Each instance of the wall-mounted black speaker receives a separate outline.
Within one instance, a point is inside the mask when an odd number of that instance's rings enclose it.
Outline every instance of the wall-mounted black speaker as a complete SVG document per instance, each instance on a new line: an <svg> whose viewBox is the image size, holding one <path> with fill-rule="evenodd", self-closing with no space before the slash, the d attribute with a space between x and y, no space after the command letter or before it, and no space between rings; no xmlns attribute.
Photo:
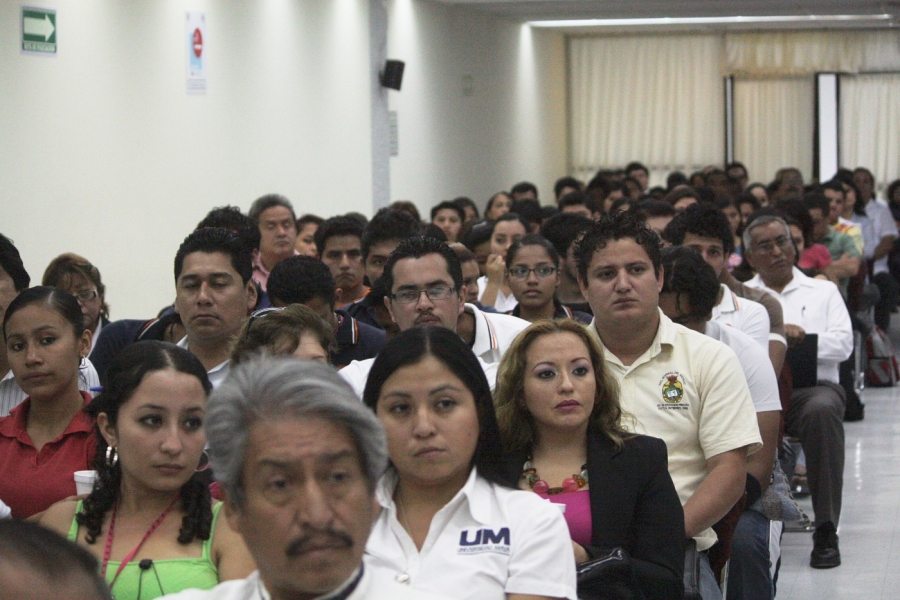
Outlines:
<svg viewBox="0 0 900 600"><path fill-rule="evenodd" d="M381 74L380 78L381 84L384 87L400 91L401 87L405 63L401 60L386 60L384 71Z"/></svg>

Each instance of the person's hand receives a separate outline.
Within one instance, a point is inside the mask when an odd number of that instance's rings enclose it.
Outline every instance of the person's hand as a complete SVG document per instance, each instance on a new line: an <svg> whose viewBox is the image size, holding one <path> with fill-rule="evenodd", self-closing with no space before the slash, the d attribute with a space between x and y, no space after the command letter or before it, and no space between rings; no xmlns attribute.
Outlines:
<svg viewBox="0 0 900 600"><path fill-rule="evenodd" d="M803 328L797 325L791 324L785 324L785 335L789 348L792 348L798 345L804 338L806 334Z"/></svg>
<svg viewBox="0 0 900 600"><path fill-rule="evenodd" d="M572 541L575 557L576 566L591 559L584 547L577 543Z"/></svg>
<svg viewBox="0 0 900 600"><path fill-rule="evenodd" d="M505 272L505 261L503 256L498 254L490 254L487 260L486 267L486 272L488 283L492 283L498 287L502 285L504 272Z"/></svg>

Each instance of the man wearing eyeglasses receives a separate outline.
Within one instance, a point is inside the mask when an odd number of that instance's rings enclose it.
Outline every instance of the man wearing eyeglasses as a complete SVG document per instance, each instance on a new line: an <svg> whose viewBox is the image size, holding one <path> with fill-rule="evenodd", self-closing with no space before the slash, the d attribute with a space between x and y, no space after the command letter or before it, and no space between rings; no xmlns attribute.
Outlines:
<svg viewBox="0 0 900 600"><path fill-rule="evenodd" d="M745 285L769 292L781 302L784 312L785 332L789 347L797 346L808 334L817 334L817 386L795 389L784 415L786 433L800 438L807 460L807 468L816 526L810 564L815 568L831 568L839 566L841 562L836 531L841 508L844 460L844 439L843 418L845 407L844 391L839 385L839 364L850 356L853 344L850 317L838 289L832 282L809 278L794 266L797 256L788 225L780 217L767 215L751 221L744 233L745 258L758 274Z"/></svg>
<svg viewBox="0 0 900 600"><path fill-rule="evenodd" d="M493 384L496 366L503 354L518 334L530 324L526 321L507 315L482 312L472 305L465 303L466 293L459 259L453 249L445 243L430 237L419 236L403 240L391 254L385 266L382 277L390 293L385 298L385 304L401 332L414 327L439 326L456 331L469 345L484 367L489 381ZM340 372L361 398L373 359L363 361L354 361Z"/></svg>

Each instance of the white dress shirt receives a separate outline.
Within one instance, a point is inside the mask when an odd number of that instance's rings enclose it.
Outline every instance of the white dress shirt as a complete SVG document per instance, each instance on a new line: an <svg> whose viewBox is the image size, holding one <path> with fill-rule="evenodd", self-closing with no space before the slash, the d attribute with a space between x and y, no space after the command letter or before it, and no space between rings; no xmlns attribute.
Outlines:
<svg viewBox="0 0 900 600"><path fill-rule="evenodd" d="M874 235L874 243L876 246L886 237L896 238L898 235L898 230L897 225L889 208L876 200L870 200L865 207L865 211L871 222ZM888 256L884 256L874 262L872 274L886 273L889 272L888 263Z"/></svg>
<svg viewBox="0 0 900 600"><path fill-rule="evenodd" d="M526 594L576 600L575 559L567 525L559 509L530 491L514 490L490 483L479 476L473 468L465 485L433 518L426 538L420 551L398 520L397 507L392 499L397 480L396 472L391 470L382 479L376 492L378 500L383 508L372 530L367 546L366 564L391 573L417 591L444 593L458 600L505 600L507 594Z"/></svg>
<svg viewBox="0 0 900 600"><path fill-rule="evenodd" d="M339 370L338 373L350 386L359 398L362 399L369 373L376 359L372 358L359 361L355 360L348 365ZM498 363L488 363L479 357L476 357L484 372L491 390L495 390Z"/></svg>
<svg viewBox="0 0 900 600"><path fill-rule="evenodd" d="M767 310L760 304L749 299L738 297L726 284L720 284L722 292L722 299L714 308L712 314L712 320L723 325L732 327L744 333L757 342L767 351L770 337L770 321Z"/></svg>
<svg viewBox="0 0 900 600"><path fill-rule="evenodd" d="M839 384L839 364L849 357L853 348L853 336L849 314L838 289L832 282L808 277L795 267L792 271L794 277L780 293L766 286L758 274L744 284L748 286L766 291L778 299L782 303L785 324L799 325L807 334L818 334L818 355L817 378Z"/></svg>
<svg viewBox="0 0 900 600"><path fill-rule="evenodd" d="M357 586L345 600L449 600L450 597L428 593L423 593L394 582L386 574L366 567ZM260 578L259 571L254 571L247 579L225 581L210 590L191 589L161 597L170 600L271 600L271 596ZM335 592L319 597L315 600L327 600L334 597Z"/></svg>

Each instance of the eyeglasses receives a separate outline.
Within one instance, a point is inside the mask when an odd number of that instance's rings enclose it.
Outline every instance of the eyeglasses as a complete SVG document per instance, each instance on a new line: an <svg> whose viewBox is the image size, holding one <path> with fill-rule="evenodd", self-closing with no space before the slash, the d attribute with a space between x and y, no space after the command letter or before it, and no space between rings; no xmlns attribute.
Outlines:
<svg viewBox="0 0 900 600"><path fill-rule="evenodd" d="M793 247L793 240L787 236L780 236L773 240L765 240L765 241L753 244L752 248L754 252L758 252L766 254L772 254L776 246L783 251Z"/></svg>
<svg viewBox="0 0 900 600"><path fill-rule="evenodd" d="M94 289L80 291L74 294L79 302L88 302L97 298L98 296L98 290Z"/></svg>
<svg viewBox="0 0 900 600"><path fill-rule="evenodd" d="M557 267L547 266L545 265L533 268L529 268L522 266L513 267L507 270L510 276L516 279L526 279L532 271L537 277L542 279L552 276L557 271Z"/></svg>
<svg viewBox="0 0 900 600"><path fill-rule="evenodd" d="M417 302L423 292L430 301L437 301L449 299L456 290L456 288L444 286L436 286L422 290L402 290L389 296L394 300L400 303L406 304Z"/></svg>

